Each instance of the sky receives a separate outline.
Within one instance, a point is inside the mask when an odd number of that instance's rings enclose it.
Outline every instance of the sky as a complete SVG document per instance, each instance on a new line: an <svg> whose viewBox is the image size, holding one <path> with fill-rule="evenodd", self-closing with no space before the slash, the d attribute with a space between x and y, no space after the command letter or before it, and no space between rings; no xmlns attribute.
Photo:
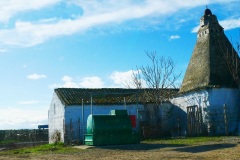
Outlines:
<svg viewBox="0 0 240 160"><path fill-rule="evenodd" d="M158 56L171 57L176 64L176 73L182 72L179 82L181 83L196 41L200 18L202 17L206 6L216 15L228 38L234 40L240 33L240 0L136 0L22 0L0 0L0 98L0 129L34 129L40 124L48 124L48 111L55 88L63 87L72 88L125 88L124 82L129 81L132 73L139 66L150 64L145 52L156 52Z"/></svg>

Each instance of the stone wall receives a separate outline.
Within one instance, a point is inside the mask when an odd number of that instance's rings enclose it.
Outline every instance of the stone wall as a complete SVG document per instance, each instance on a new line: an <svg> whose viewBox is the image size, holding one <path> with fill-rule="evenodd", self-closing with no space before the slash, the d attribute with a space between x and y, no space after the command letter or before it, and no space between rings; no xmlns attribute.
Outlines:
<svg viewBox="0 0 240 160"><path fill-rule="evenodd" d="M55 93L54 92L53 97L48 113L48 117L49 131L49 143L54 143L55 140L56 142L59 137L60 139L60 141L64 142L64 123L65 119L64 116L65 112L63 104L61 102Z"/></svg>

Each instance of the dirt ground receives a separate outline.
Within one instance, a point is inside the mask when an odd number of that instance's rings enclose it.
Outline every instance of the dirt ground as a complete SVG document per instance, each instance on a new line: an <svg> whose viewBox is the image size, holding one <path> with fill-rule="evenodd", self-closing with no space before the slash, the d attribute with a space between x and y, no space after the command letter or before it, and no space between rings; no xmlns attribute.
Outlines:
<svg viewBox="0 0 240 160"><path fill-rule="evenodd" d="M168 144L152 142L143 142L139 144L125 145L108 146L98 147L93 147L86 149L78 149L79 151L71 153L57 153L37 154L25 153L27 154L5 155L1 155L0 159L9 159L13 160L18 159L32 159L39 160L37 159L52 160L79 160L131 160L165 160L212 160L240 160L240 138L229 138L224 141L218 142L206 142L202 144L194 145L188 145Z"/></svg>

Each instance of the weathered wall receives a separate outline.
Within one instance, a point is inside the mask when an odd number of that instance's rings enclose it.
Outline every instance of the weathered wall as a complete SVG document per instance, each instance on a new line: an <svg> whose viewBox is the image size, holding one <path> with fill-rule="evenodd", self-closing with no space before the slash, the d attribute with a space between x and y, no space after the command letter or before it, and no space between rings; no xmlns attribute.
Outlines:
<svg viewBox="0 0 240 160"><path fill-rule="evenodd" d="M49 132L49 143L53 143L54 141L54 136L57 136L55 135L58 131L60 134L61 140L63 143L64 139L64 128L63 130L64 122L64 107L59 99L55 93L54 92L51 104L48 112L48 116Z"/></svg>
<svg viewBox="0 0 240 160"><path fill-rule="evenodd" d="M179 107L187 113L187 107L196 105L202 113L202 118L203 122L206 132L210 135L225 135L228 131L228 134L238 134L240 130L239 126L239 114L240 100L239 102L240 93L238 89L222 88L215 88L211 89L204 89L199 91L186 93L172 99L171 102ZM224 110L224 103L226 106L226 110Z"/></svg>
<svg viewBox="0 0 240 160"><path fill-rule="evenodd" d="M161 128L164 132L168 132L171 136L175 137L180 136L185 136L186 134L186 122L187 118L186 113L182 109L177 106L170 103L165 103L163 104L162 104L159 110L160 120L161 124Z"/></svg>

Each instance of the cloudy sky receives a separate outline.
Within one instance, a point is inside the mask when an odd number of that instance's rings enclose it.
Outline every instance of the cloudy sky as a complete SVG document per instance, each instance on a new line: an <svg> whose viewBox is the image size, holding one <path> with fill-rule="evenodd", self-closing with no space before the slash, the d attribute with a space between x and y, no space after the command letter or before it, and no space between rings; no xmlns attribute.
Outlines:
<svg viewBox="0 0 240 160"><path fill-rule="evenodd" d="M129 80L131 76L132 70L136 70L136 66L145 65L149 63L145 53L147 51L156 51L158 55L172 58L176 63L177 68L176 72L182 72L181 81L183 77L196 41L196 31L198 30L199 20L203 14L207 5L218 18L220 24L224 27L226 36L233 39L240 34L240 0L135 0L33 0L0 0L0 72L1 76L0 81L1 96L0 109L0 129L37 128L38 124L47 124L47 115L54 89L60 87L74 87L93 88L116 87L124 87L123 83Z"/></svg>

